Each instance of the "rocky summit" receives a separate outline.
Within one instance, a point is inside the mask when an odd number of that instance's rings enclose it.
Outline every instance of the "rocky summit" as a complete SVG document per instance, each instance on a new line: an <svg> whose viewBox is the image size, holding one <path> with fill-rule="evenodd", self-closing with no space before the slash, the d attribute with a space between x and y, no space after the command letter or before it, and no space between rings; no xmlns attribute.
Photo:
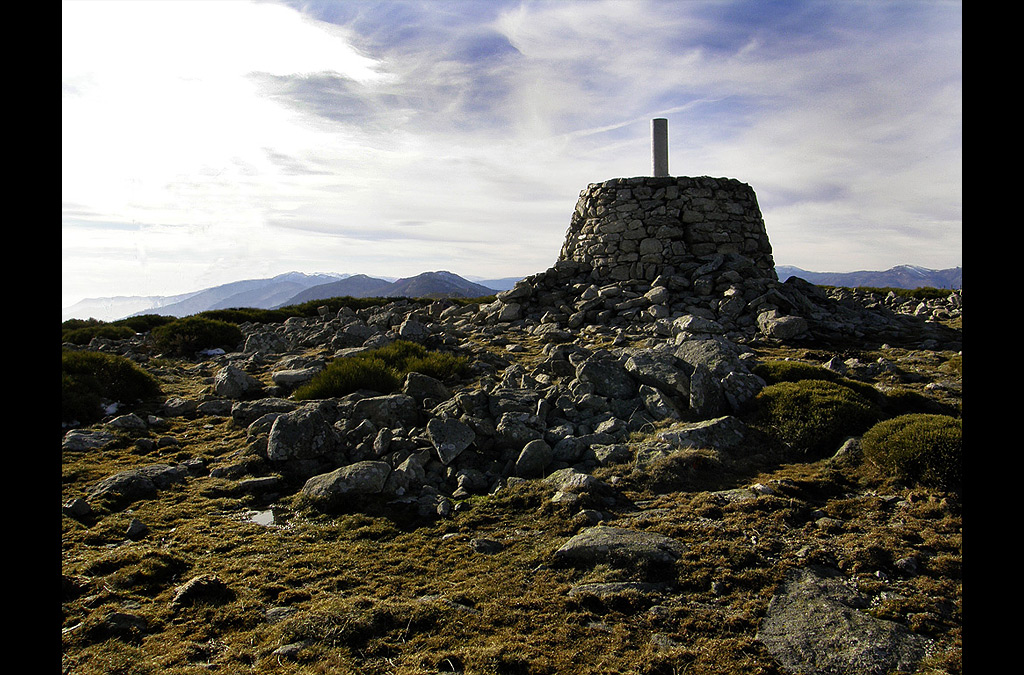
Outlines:
<svg viewBox="0 0 1024 675"><path fill-rule="evenodd" d="M863 399L874 421L914 412L960 418L962 291L923 297L778 281L752 189L730 179L632 178L595 183L582 193L557 263L488 301L403 300L239 326L244 339L228 348L185 358L156 354L150 336L94 341L84 349L126 356L159 380L159 399L120 402L101 423L64 429L62 445L62 668L64 673L438 673L956 673L961 671L961 524L959 488L907 479L872 461L861 447L862 428L810 451L767 416L764 394L784 365L801 367ZM409 368L396 387L311 398L295 394L337 363L356 362L384 346L408 343L461 360L465 367L448 377ZM791 414L803 423L826 413L808 409Z"/></svg>

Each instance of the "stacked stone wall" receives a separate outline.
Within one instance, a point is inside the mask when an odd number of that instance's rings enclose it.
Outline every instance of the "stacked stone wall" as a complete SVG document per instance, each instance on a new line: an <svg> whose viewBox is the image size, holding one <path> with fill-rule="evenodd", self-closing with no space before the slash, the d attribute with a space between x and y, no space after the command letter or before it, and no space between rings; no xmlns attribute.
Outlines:
<svg viewBox="0 0 1024 675"><path fill-rule="evenodd" d="M742 256L750 259L749 273L757 277L776 279L771 247L753 188L734 179L703 177L634 177L613 179L590 185L580 195L560 255L560 260L582 263L592 268L594 277L610 281L651 280L663 275L672 275L701 264L717 255Z"/></svg>

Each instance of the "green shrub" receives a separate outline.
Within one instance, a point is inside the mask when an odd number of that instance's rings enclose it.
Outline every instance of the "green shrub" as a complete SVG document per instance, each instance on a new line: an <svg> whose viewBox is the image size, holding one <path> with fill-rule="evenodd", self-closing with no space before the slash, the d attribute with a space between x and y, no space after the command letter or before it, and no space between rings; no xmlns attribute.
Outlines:
<svg viewBox="0 0 1024 675"><path fill-rule="evenodd" d="M367 353L382 360L397 369L402 370L407 363L414 359L425 357L429 352L423 345L413 342L405 340L398 340L374 349Z"/></svg>
<svg viewBox="0 0 1024 675"><path fill-rule="evenodd" d="M272 323L283 322L295 315L289 312L280 309L276 310L253 308L231 308L205 311L197 315L204 318L228 322L234 324L238 324L246 322L259 323Z"/></svg>
<svg viewBox="0 0 1024 675"><path fill-rule="evenodd" d="M812 455L835 451L846 437L861 434L880 418L879 409L869 400L849 387L837 383L820 380L802 380L797 382L782 382L765 387L756 398L761 423L776 438L796 451Z"/></svg>
<svg viewBox="0 0 1024 675"><path fill-rule="evenodd" d="M416 372L442 380L463 376L468 368L464 358L441 352L432 351L417 343L403 340L399 340L366 353L380 360L396 370L402 377L409 372Z"/></svg>
<svg viewBox="0 0 1024 675"><path fill-rule="evenodd" d="M105 322L92 318L86 320L72 319L62 322L62 342L80 345L87 345L96 337L115 340L129 338L138 333L145 333L157 326L173 321L175 317L169 317L157 315L142 315L111 322Z"/></svg>
<svg viewBox="0 0 1024 675"><path fill-rule="evenodd" d="M458 378L464 376L467 370L467 365L465 359L454 355L437 352L432 352L426 356L410 359L402 370L406 373L411 372L420 373L443 381Z"/></svg>
<svg viewBox="0 0 1024 675"><path fill-rule="evenodd" d="M191 357L201 350L221 347L229 351L234 349L243 339L240 329L231 323L199 316L193 316L175 320L153 329L151 334L159 351L173 355Z"/></svg>
<svg viewBox="0 0 1024 675"><path fill-rule="evenodd" d="M844 377L825 367L796 361L775 360L763 362L754 367L753 372L761 377L770 385L782 382L797 382L805 380L822 380L837 383L855 391L866 399L877 404L881 399L881 395L871 384L854 380Z"/></svg>
<svg viewBox="0 0 1024 675"><path fill-rule="evenodd" d="M865 456L878 467L903 480L939 488L958 489L962 482L962 420L944 415L920 414L908 414L880 422L864 433L862 445Z"/></svg>
<svg viewBox="0 0 1024 675"><path fill-rule="evenodd" d="M346 307L355 311L362 309L374 307L381 307L397 301L407 301L411 299L392 297L382 297L356 298L348 296L336 297L309 301L299 304L282 307L281 311L287 312L292 316L314 317L318 316L320 307L327 307L329 312L335 314Z"/></svg>
<svg viewBox="0 0 1024 675"><path fill-rule="evenodd" d="M100 352L86 351L62 351L62 422L90 423L103 418L103 403L115 401L129 403L148 398L159 394L160 390L157 380L124 357Z"/></svg>
<svg viewBox="0 0 1024 675"><path fill-rule="evenodd" d="M420 344L400 340L377 349L373 351L374 356L381 359L396 369L403 378L408 372L417 372L443 381L464 376L468 368L465 358L446 353L428 350Z"/></svg>
<svg viewBox="0 0 1024 675"><path fill-rule="evenodd" d="M298 388L294 393L294 399L303 400L329 398L343 395L364 389L385 393L395 392L401 384L401 377L397 371L382 360L372 357L354 356L335 360L323 371L306 384Z"/></svg>
<svg viewBox="0 0 1024 675"><path fill-rule="evenodd" d="M407 373L416 372L441 380L447 380L463 376L468 368L464 358L440 352L430 351L420 344L401 340L357 355L334 360L323 372L295 391L294 397L301 400L337 397L363 389L389 393L398 390Z"/></svg>
<svg viewBox="0 0 1024 675"><path fill-rule="evenodd" d="M62 322L62 331L75 329L95 325L100 325L105 323L95 318L83 319L76 319L72 318Z"/></svg>
<svg viewBox="0 0 1024 675"><path fill-rule="evenodd" d="M955 415L957 411L954 407L945 404L916 391L900 388L895 388L884 392L881 396L881 406L886 417L893 417L907 414L918 413Z"/></svg>
<svg viewBox="0 0 1024 675"><path fill-rule="evenodd" d="M134 336L137 332L130 327L103 323L70 329L62 330L62 342L78 345L87 345L96 337L113 340L126 339Z"/></svg>
<svg viewBox="0 0 1024 675"><path fill-rule="evenodd" d="M114 325L125 326L129 327L137 333L146 333L158 326L167 324L176 320L174 316L168 316L153 314L148 314L130 317L113 322Z"/></svg>
<svg viewBox="0 0 1024 675"><path fill-rule="evenodd" d="M836 381L839 377L836 373L824 367L796 361L780 360L772 360L759 363L752 371L762 378L769 385L781 382L792 382L811 379L816 380Z"/></svg>

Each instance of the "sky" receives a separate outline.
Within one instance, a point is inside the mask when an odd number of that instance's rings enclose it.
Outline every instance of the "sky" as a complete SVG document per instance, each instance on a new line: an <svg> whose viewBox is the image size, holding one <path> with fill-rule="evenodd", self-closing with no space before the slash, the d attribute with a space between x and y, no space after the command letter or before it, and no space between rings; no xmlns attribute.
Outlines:
<svg viewBox="0 0 1024 675"><path fill-rule="evenodd" d="M233 281L300 271L402 277L443 269L475 280L527 276L555 263L579 194L588 184L618 177L651 175L650 119L668 118L671 175L730 177L751 185L757 194L776 262L813 271L883 270L902 263L940 269L962 265L962 4L950 1L644 0L317 0L63 1L62 12L62 308L85 298L186 293Z"/></svg>

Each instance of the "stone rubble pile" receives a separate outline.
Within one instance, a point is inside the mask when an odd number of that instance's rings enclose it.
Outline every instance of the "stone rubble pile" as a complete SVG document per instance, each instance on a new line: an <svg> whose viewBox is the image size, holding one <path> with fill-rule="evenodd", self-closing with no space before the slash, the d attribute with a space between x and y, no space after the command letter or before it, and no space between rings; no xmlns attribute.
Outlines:
<svg viewBox="0 0 1024 675"><path fill-rule="evenodd" d="M709 419L738 412L765 383L749 371L753 364L752 353L718 335L696 334L678 344L668 340L650 349L594 350L572 342L546 341L539 362L530 370L465 339L459 349L475 361L474 371L484 374L479 387L452 387L419 373L409 373L399 394L358 393L335 399L301 403L287 399L279 386L272 392L280 396L234 401L230 413L235 423L248 429L250 448L232 464L214 469L221 476L279 475L305 483L304 494L331 507L342 506L346 497L379 493L390 499L427 497L425 509L451 509L451 499L490 492L511 479L540 478L568 468L584 475L597 466L622 461L629 453L625 445L628 435L664 420ZM224 372L239 368L239 363L262 364L275 383L281 365L313 370L296 355L283 354L276 362L271 351L223 356L227 363L212 380L220 383ZM461 331L429 323L421 338L439 345L455 341ZM583 480L567 490L589 492L595 487ZM307 320L306 334L321 331L316 320ZM268 331L263 327L251 331L245 345L253 344L252 337ZM341 347L339 359L359 348ZM400 335L392 330L384 338L393 340ZM333 323L337 318L325 317L318 322Z"/></svg>
<svg viewBox="0 0 1024 675"><path fill-rule="evenodd" d="M860 289L842 288L824 288L827 296L835 302L849 306L871 308L880 306L896 314L910 315L930 321L952 320L962 316L962 289L950 290L947 296L922 300L899 295L895 291L877 292Z"/></svg>

